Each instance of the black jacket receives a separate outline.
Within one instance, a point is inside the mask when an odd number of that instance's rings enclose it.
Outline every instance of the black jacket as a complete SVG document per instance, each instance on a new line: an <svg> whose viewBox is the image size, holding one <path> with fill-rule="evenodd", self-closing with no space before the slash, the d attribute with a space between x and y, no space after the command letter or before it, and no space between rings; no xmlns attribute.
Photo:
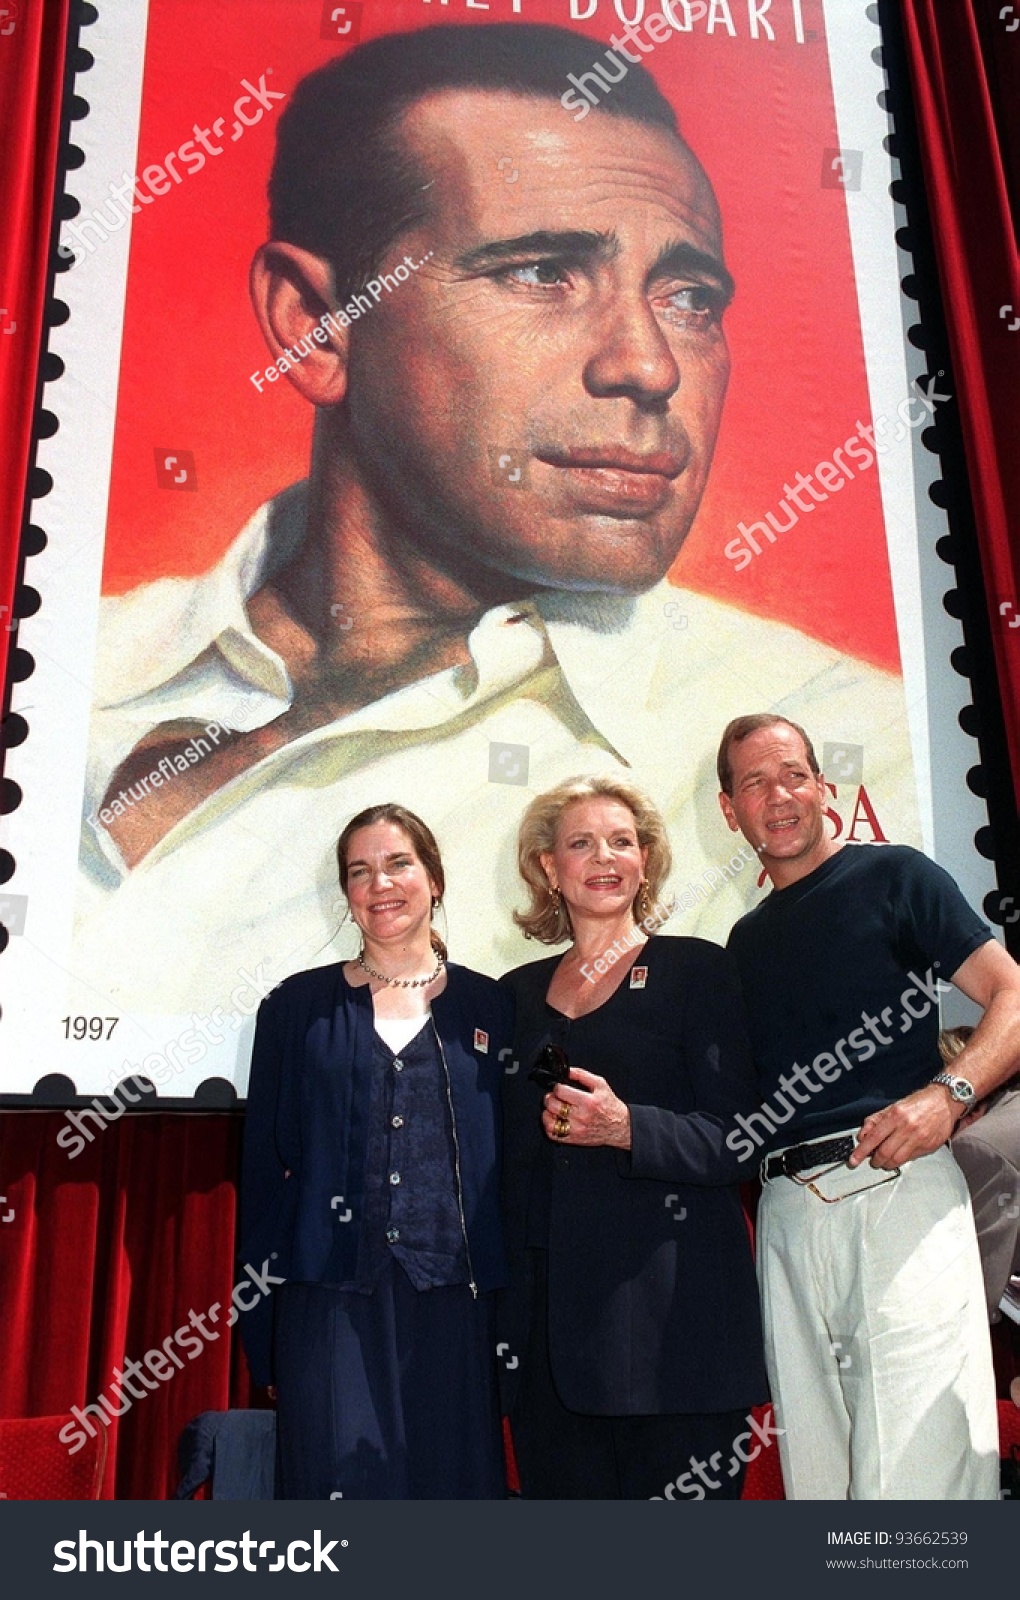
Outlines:
<svg viewBox="0 0 1020 1600"><path fill-rule="evenodd" d="M660 936L649 941L634 964L648 969L644 988L632 987L628 979L599 1010L567 1024L546 1005L545 994L559 955L516 969L502 980L516 999L515 1068L504 1077L504 1183L506 1228L514 1283L501 1298L503 1365L509 1369L508 1404L523 1373L535 1260L526 1240L534 1240L536 1199L547 1220L549 1348L555 1385L565 1407L588 1414L631 1415L738 1409L767 1397L757 1291L749 1237L736 1182L752 1175L724 1144L737 1112L753 1109L758 1101L735 972L726 951L701 940ZM540 1126L541 1090L526 1078L538 1048L552 1031L566 1045L571 1063L604 1076L631 1111L632 1151L551 1145Z"/></svg>
<svg viewBox="0 0 1020 1600"><path fill-rule="evenodd" d="M259 1268L268 1259L273 1276L295 1281L340 1284L355 1277L362 1210L374 1020L369 986L350 987L337 964L293 974L263 1001L258 1013L247 1102L241 1189L241 1260ZM457 965L449 965L445 990L432 1002L432 1014L447 1060L459 1148L466 1227L474 1279L480 1290L492 1290L508 1282L499 1213L499 1081L512 1030L512 1001L494 980ZM271 1382L270 1308L265 1300L240 1320L251 1373L257 1383ZM342 1211L332 1203L342 1196Z"/></svg>

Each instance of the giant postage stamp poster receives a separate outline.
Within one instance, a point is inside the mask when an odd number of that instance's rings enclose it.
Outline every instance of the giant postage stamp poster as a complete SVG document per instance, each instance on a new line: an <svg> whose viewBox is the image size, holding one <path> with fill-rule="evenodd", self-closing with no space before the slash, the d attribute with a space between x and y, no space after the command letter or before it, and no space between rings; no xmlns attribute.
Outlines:
<svg viewBox="0 0 1020 1600"><path fill-rule="evenodd" d="M720 939L761 893L758 864L727 830L717 803L716 745L731 716L777 709L809 730L830 787L829 827L846 839L937 846L932 778L932 657L919 526L930 516L920 438L946 392L909 340L878 26L861 0L105 0L85 40L96 61L75 85L90 107L74 132L86 160L66 181L80 208L60 226L66 320L49 338L66 371L46 396L61 425L38 455L55 485L37 514L49 542L28 568L43 602L20 632L36 670L13 694L31 732L8 762L23 801L3 822L17 872L5 891L0 1094L25 1094L57 1073L78 1096L104 1093L134 1074L178 1102L215 1079L243 1096L255 1009L288 972L352 956L358 945L338 889L334 843L348 818L378 801L408 804L438 835L448 881L438 924L454 960L497 974L539 952L515 928L517 827L528 799L571 774L621 772L648 792L667 819L674 859L662 932Z"/></svg>

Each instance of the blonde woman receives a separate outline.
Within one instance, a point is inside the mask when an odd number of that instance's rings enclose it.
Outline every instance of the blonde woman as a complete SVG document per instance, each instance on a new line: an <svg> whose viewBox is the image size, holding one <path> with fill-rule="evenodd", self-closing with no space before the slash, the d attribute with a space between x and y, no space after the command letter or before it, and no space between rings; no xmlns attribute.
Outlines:
<svg viewBox="0 0 1020 1600"><path fill-rule="evenodd" d="M514 1057L520 1068L504 1078L506 1218L514 1285L504 1296L502 1336L514 1384L508 1406L523 1495L534 1498L675 1498L677 1483L689 1498L740 1498L747 1412L767 1395L754 1269L736 1182L745 1175L724 1142L736 1113L758 1104L738 988L728 954L702 939L652 936L667 914L660 897L672 862L663 822L647 797L625 781L599 777L567 781L531 802L520 827L519 866L531 903L514 918L529 937L566 950L512 971L502 981L514 994L517 1018ZM535 1061L551 1075L569 1070L569 1081L544 1089L528 1076Z"/></svg>

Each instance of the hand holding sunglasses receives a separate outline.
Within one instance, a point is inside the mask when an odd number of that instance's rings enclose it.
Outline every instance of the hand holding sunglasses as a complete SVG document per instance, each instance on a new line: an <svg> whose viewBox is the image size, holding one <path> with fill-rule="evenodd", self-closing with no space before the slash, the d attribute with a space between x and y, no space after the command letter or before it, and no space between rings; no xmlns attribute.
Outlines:
<svg viewBox="0 0 1020 1600"><path fill-rule="evenodd" d="M592 1093L590 1087L570 1077L570 1064L565 1050L560 1046L550 1042L540 1050L532 1067L528 1074L529 1079L539 1085L545 1092L549 1092L561 1084L568 1084L576 1090L587 1093Z"/></svg>

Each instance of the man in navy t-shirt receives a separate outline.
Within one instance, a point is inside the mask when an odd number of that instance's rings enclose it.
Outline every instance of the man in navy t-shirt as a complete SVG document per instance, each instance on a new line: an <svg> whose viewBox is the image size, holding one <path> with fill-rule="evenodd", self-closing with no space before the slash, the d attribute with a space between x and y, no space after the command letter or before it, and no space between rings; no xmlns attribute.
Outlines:
<svg viewBox="0 0 1020 1600"><path fill-rule="evenodd" d="M761 713L729 723L719 750L720 803L731 830L744 833L772 882L772 894L734 925L728 944L741 974L762 1094L760 1110L736 1117L726 1142L739 1156L763 1159L758 1250L766 1344L787 1496L808 1499L995 1499L998 1495L996 1406L980 1264L966 1184L947 1147L950 1134L967 1107L1010 1076L1020 1058L1020 972L942 869L908 846L840 845L824 828L826 791L808 735L785 718ZM937 994L951 982L984 1009L984 1016L950 1074L939 1071Z"/></svg>

